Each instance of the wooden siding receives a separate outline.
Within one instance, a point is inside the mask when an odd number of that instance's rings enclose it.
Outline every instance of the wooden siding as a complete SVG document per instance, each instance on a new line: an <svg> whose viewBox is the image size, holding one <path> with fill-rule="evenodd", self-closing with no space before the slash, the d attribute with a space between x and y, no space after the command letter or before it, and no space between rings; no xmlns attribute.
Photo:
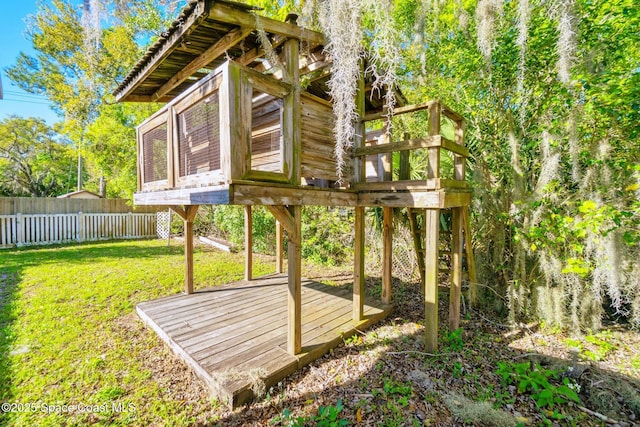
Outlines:
<svg viewBox="0 0 640 427"><path fill-rule="evenodd" d="M302 115L302 143L301 160L302 176L310 178L337 180L336 171L336 164L334 156L335 140L333 134L334 122L331 104L310 94L303 92L301 97Z"/></svg>
<svg viewBox="0 0 640 427"><path fill-rule="evenodd" d="M142 303L137 306L138 314L210 387L235 407L252 398L251 383L246 372L258 372L267 387L274 384L285 376L316 359L341 343L344 338L388 316L392 310L392 306L367 300L364 307L364 320L358 323L352 320L351 290L326 285L306 279L302 279L302 353L294 356L286 352L287 334L287 276L275 274L251 281L242 281L198 291L190 295L181 294Z"/></svg>

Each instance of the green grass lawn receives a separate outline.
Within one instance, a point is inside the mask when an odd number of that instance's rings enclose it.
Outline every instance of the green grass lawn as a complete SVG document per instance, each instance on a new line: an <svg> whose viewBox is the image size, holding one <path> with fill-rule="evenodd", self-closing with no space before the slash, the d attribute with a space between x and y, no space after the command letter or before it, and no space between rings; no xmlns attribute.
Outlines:
<svg viewBox="0 0 640 427"><path fill-rule="evenodd" d="M168 248L165 241L125 241L121 242L8 250L0 250L0 402L10 402L22 405L13 407L14 412L0 412L0 425L84 425L88 424L183 425L193 421L193 398L182 398L154 371L149 359L170 356L169 352L152 331L144 329L134 315L136 303L180 292L183 287L184 262L182 246L177 243ZM231 282L243 277L243 256L196 247L194 258L196 288ZM272 272L274 266L257 258L254 263L255 276ZM66 407L61 405L95 405L89 413L77 407L72 413L62 412ZM205 393L196 404L210 406L210 402ZM112 403L132 410L118 412Z"/></svg>

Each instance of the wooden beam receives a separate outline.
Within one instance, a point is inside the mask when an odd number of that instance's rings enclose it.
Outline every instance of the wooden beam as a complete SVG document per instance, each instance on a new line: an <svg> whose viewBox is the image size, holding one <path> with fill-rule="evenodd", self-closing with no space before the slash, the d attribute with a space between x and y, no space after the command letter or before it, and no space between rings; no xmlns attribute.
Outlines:
<svg viewBox="0 0 640 427"><path fill-rule="evenodd" d="M276 269L275 273L278 274L282 273L283 269L283 227L280 221L276 219Z"/></svg>
<svg viewBox="0 0 640 427"><path fill-rule="evenodd" d="M249 281L252 280L252 258L253 248L252 225L252 205L244 205L244 217L245 251L245 280Z"/></svg>
<svg viewBox="0 0 640 427"><path fill-rule="evenodd" d="M454 153L454 177L456 180L465 181L466 163L466 159L469 155L464 156L459 153ZM455 123L455 144L461 147L464 147L464 121L462 120Z"/></svg>
<svg viewBox="0 0 640 427"><path fill-rule="evenodd" d="M299 235L296 226L296 221L292 214L290 210L280 205L276 206L266 205L267 209L273 214L277 221L284 227L288 234L289 241L299 242Z"/></svg>
<svg viewBox="0 0 640 427"><path fill-rule="evenodd" d="M385 207L383 209L383 262L382 285L382 293L381 298L383 303L387 304L391 304L392 286L392 251L393 245L392 241L393 237L393 208Z"/></svg>
<svg viewBox="0 0 640 427"><path fill-rule="evenodd" d="M437 178L436 179L418 180L395 181L377 182L369 182L357 183L353 185L353 189L359 191L416 191L450 189L454 189L458 190L463 189L469 189L469 184L465 181L461 181L449 179Z"/></svg>
<svg viewBox="0 0 640 427"><path fill-rule="evenodd" d="M365 103L365 99L364 66L363 61L360 59L360 72L358 80L358 85L356 95L356 109L359 117L364 117L366 104ZM353 160L353 182L366 182L366 159L363 157L355 157ZM356 150L364 148L366 135L366 129L363 121L360 121L355 124L354 141L353 147Z"/></svg>
<svg viewBox="0 0 640 427"><path fill-rule="evenodd" d="M323 34L315 31L302 28L296 25L253 14L231 7L220 2L215 2L209 12L209 19L227 23L243 27L257 28L261 27L265 32L289 38L295 38L306 41L311 45L325 45L327 42Z"/></svg>
<svg viewBox="0 0 640 427"><path fill-rule="evenodd" d="M449 330L454 331L459 328L460 320L460 306L462 282L462 244L463 222L463 211L467 207L457 207L452 209L452 213L451 262L451 282L449 302Z"/></svg>
<svg viewBox="0 0 640 427"><path fill-rule="evenodd" d="M195 8L194 13L190 14L186 20L167 39L163 40L162 46L138 73L127 85L120 90L114 93L118 102L140 100L127 95L135 90L175 49L179 47L183 38L187 35L192 32L192 27L196 26L206 17L205 4L205 0L198 0L198 4Z"/></svg>
<svg viewBox="0 0 640 427"><path fill-rule="evenodd" d="M438 250L440 213L440 209L427 209L425 213L425 282L424 286L425 304L425 347L427 352L433 352L437 351L438 343L438 293L439 255Z"/></svg>
<svg viewBox="0 0 640 427"><path fill-rule="evenodd" d="M400 151L399 168L399 180L410 180L410 174L409 151ZM404 142L409 141L410 137L408 133L405 133L403 138Z"/></svg>
<svg viewBox="0 0 640 427"><path fill-rule="evenodd" d="M302 307L301 274L301 243L299 238L295 239L290 239L288 243L288 320L287 351L294 356L302 351L302 327L301 320L302 316L301 311ZM294 220L295 234L298 238L301 234L301 206L290 206L289 211Z"/></svg>
<svg viewBox="0 0 640 427"><path fill-rule="evenodd" d="M447 139L438 134L430 136L400 141L392 142L385 144L370 145L352 150L352 157L356 157L369 155L382 154L394 151L403 151L424 148L436 148L440 147L464 157L469 157L469 150L465 147Z"/></svg>
<svg viewBox="0 0 640 427"><path fill-rule="evenodd" d="M192 75L200 69L206 66L218 58L226 51L242 41L248 35L252 32L252 29L243 27L233 29L205 51L188 64L172 77L155 92L152 96L153 101L160 99L185 81Z"/></svg>
<svg viewBox="0 0 640 427"><path fill-rule="evenodd" d="M184 220L184 240L185 248L184 246L185 256L185 294L192 294L194 290L193 254L193 222L198 210L199 205L192 205L190 206L185 206L184 211L185 215Z"/></svg>
<svg viewBox="0 0 640 427"><path fill-rule="evenodd" d="M364 266L365 262L365 212L363 207L355 207L355 233L354 256L354 272L353 295L353 318L354 322L358 322L364 319L365 280Z"/></svg>
<svg viewBox="0 0 640 427"><path fill-rule="evenodd" d="M430 108L432 104L440 102L436 100L426 102L394 108L393 112L393 116L407 113L414 112ZM382 111L369 114L363 117L362 121L368 121L377 120L387 117L387 111Z"/></svg>

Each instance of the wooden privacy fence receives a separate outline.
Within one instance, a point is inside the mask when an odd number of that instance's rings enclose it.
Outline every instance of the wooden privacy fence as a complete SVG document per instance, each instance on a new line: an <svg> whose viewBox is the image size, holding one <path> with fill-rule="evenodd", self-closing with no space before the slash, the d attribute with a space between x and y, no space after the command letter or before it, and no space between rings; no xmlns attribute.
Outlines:
<svg viewBox="0 0 640 427"><path fill-rule="evenodd" d="M30 214L0 215L0 247L31 245L42 245L58 243L91 241L117 239L155 238L157 221L155 213L93 213L89 214L80 212L71 214Z"/></svg>

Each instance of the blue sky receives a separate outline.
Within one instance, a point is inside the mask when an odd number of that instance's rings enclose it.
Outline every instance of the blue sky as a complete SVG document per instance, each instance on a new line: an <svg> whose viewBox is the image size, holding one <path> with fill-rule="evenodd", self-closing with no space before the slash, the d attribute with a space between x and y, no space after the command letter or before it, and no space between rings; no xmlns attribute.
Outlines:
<svg viewBox="0 0 640 427"><path fill-rule="evenodd" d="M25 36L25 17L36 12L36 0L1 0L0 5L0 70L4 95L4 99L0 100L0 121L11 115L16 115L24 117L40 117L46 120L49 125L61 120L49 107L46 98L30 94L13 85L8 79L4 70L8 66L13 65L20 51L33 54L30 41Z"/></svg>

